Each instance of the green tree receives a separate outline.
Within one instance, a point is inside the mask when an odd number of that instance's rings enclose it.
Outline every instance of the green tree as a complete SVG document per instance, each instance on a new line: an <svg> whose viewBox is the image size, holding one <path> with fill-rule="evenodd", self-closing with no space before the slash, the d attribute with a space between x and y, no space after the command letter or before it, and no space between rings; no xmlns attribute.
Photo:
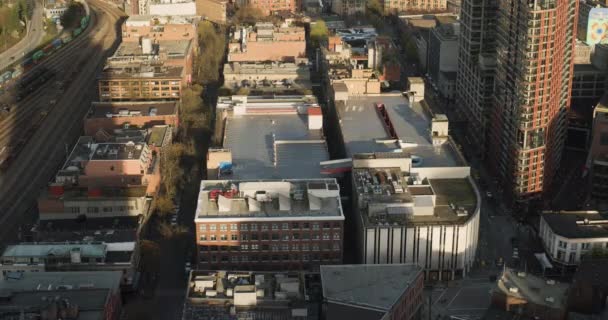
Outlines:
<svg viewBox="0 0 608 320"><path fill-rule="evenodd" d="M139 240L139 249L140 261L139 267L142 272L156 273L160 270L160 261L161 251L160 247L156 242L149 240Z"/></svg>
<svg viewBox="0 0 608 320"><path fill-rule="evenodd" d="M155 211L159 216L163 217L173 212L174 210L174 205L172 200L168 195L164 194L155 198L154 207L155 207Z"/></svg>
<svg viewBox="0 0 608 320"><path fill-rule="evenodd" d="M328 37L329 31L326 24L324 20L317 20L311 27L310 33L310 37L313 47L317 47L321 45L327 41Z"/></svg>
<svg viewBox="0 0 608 320"><path fill-rule="evenodd" d="M61 25L65 28L69 29L76 28L80 26L80 20L83 16L84 8L82 4L77 2L72 1L69 4L67 9L60 18Z"/></svg>
<svg viewBox="0 0 608 320"><path fill-rule="evenodd" d="M178 189L182 186L184 172L181 165L182 158L184 154L184 145L177 143L165 147L161 153L161 173L163 180L164 191L167 197L174 197Z"/></svg>
<svg viewBox="0 0 608 320"><path fill-rule="evenodd" d="M242 7L238 8L233 17L233 23L236 25L244 25L242 24L254 25L258 21L262 20L264 16L263 12L259 8L247 5Z"/></svg>

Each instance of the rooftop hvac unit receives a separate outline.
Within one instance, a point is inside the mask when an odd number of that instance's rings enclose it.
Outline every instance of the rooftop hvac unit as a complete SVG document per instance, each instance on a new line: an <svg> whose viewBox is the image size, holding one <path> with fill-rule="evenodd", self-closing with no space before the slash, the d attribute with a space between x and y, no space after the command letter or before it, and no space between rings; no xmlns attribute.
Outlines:
<svg viewBox="0 0 608 320"><path fill-rule="evenodd" d="M552 297L548 297L544 299L546 300L545 301L550 303L554 303L554 298Z"/></svg>
<svg viewBox="0 0 608 320"><path fill-rule="evenodd" d="M520 292L518 291L520 290L516 287L510 287L509 290L509 292L516 293Z"/></svg>
<svg viewBox="0 0 608 320"><path fill-rule="evenodd" d="M548 280L545 282L549 285L555 285L556 281L555 283L555 280Z"/></svg>

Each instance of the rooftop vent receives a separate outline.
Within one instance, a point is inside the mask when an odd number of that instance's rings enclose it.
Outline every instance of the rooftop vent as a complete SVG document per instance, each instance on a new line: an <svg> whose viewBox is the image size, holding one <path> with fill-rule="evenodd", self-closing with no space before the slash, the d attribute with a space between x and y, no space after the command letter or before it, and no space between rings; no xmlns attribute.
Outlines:
<svg viewBox="0 0 608 320"><path fill-rule="evenodd" d="M520 292L518 291L520 290L516 287L510 287L509 290L509 292L516 293Z"/></svg>

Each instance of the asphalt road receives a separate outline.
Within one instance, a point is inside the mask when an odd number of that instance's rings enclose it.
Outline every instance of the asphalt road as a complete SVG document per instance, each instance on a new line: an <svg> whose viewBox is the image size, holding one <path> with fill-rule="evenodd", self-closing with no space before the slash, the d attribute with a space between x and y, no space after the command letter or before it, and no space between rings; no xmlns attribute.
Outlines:
<svg viewBox="0 0 608 320"><path fill-rule="evenodd" d="M14 129L26 124L29 117L41 107L49 112L7 170L0 177L0 223L4 227L0 235L0 241L5 244L18 225L28 218L40 192L46 186L66 157L66 145L76 140L82 130L82 120L96 96L95 86L96 76L103 66L106 57L112 53L118 44L117 22L124 13L98 0L89 0L92 14L91 25L83 35L55 55L57 57L44 61L43 65L57 71L59 78L72 80L70 84L62 94L49 82L40 90L16 105L10 117L1 123L0 140L9 145L22 138L23 133ZM49 107L49 97L55 97L56 103ZM23 121L15 128L9 121ZM74 70L70 73L62 73L63 70Z"/></svg>
<svg viewBox="0 0 608 320"><path fill-rule="evenodd" d="M40 0L34 1L35 5L30 23L27 26L25 37L16 44L2 53L0 55L0 71L15 61L22 57L23 53L26 53L32 50L38 46L42 40L45 34L43 27L44 18L43 17L43 7Z"/></svg>

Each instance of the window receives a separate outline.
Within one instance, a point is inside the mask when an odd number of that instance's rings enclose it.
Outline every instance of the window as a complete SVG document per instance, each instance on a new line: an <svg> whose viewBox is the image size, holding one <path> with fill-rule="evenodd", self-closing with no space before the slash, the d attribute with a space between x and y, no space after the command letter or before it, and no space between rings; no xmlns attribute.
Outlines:
<svg viewBox="0 0 608 320"><path fill-rule="evenodd" d="M243 244L245 245L241 245L240 248L241 250L245 251L249 249L249 245Z"/></svg>
<svg viewBox="0 0 608 320"><path fill-rule="evenodd" d="M268 229L268 225L266 224L262 224L261 226L261 230L263 231L267 231Z"/></svg>
<svg viewBox="0 0 608 320"><path fill-rule="evenodd" d="M220 227L220 231L227 231L227 225L225 224L221 224Z"/></svg>
<svg viewBox="0 0 608 320"><path fill-rule="evenodd" d="M589 243L582 243L581 246L582 250L589 250L591 246L591 244Z"/></svg>
<svg viewBox="0 0 608 320"><path fill-rule="evenodd" d="M558 250L557 253L557 260L561 260L563 261L565 257L565 255L564 251Z"/></svg>
<svg viewBox="0 0 608 320"><path fill-rule="evenodd" d="M200 224L202 225L199 225L199 230L202 231L206 231L207 227L208 226L204 224Z"/></svg>
<svg viewBox="0 0 608 320"><path fill-rule="evenodd" d="M252 244L251 246L251 250L257 250L259 249L259 245L255 244Z"/></svg>
<svg viewBox="0 0 608 320"><path fill-rule="evenodd" d="M571 263L575 263L576 257L576 253L574 252L572 252L569 254L569 258L568 262Z"/></svg>
<svg viewBox="0 0 608 320"><path fill-rule="evenodd" d="M274 243L271 247L271 251L275 252L278 251L279 251L279 246L275 244Z"/></svg>
<svg viewBox="0 0 608 320"><path fill-rule="evenodd" d="M240 227L241 231L248 231L248 225L246 224L241 224Z"/></svg>
<svg viewBox="0 0 608 320"><path fill-rule="evenodd" d="M324 232L323 235L323 240L329 240L329 233Z"/></svg>
<svg viewBox="0 0 608 320"><path fill-rule="evenodd" d="M323 222L323 225L322 225L324 229L330 228L330 223L328 222Z"/></svg>
<svg viewBox="0 0 608 320"><path fill-rule="evenodd" d="M217 229L216 230L216 226L215 224L211 224L210 226L209 224L209 230L212 231L216 231Z"/></svg>
<svg viewBox="0 0 608 320"><path fill-rule="evenodd" d="M80 207L69 207L70 212L73 213L77 214L80 213Z"/></svg>
<svg viewBox="0 0 608 320"><path fill-rule="evenodd" d="M578 248L578 243L571 243L570 245L570 249L573 250L577 250Z"/></svg>
<svg viewBox="0 0 608 320"><path fill-rule="evenodd" d="M230 259L232 263L234 263L238 262L239 258L238 260L238 256L231 256Z"/></svg>
<svg viewBox="0 0 608 320"><path fill-rule="evenodd" d="M600 137L600 144L603 145L608 145L608 132L601 132Z"/></svg>
<svg viewBox="0 0 608 320"><path fill-rule="evenodd" d="M312 233L312 239L315 240L319 240L320 238L319 234L314 233L313 235Z"/></svg>
<svg viewBox="0 0 608 320"><path fill-rule="evenodd" d="M309 240L310 238L310 234L308 233L303 233L302 236L302 240Z"/></svg>
<svg viewBox="0 0 608 320"><path fill-rule="evenodd" d="M292 229L299 229L299 223L297 222L293 222L292 225Z"/></svg>
<svg viewBox="0 0 608 320"><path fill-rule="evenodd" d="M227 241L227 235L223 234L222 234L220 238L221 241Z"/></svg>
<svg viewBox="0 0 608 320"><path fill-rule="evenodd" d="M233 241L237 241L238 239L238 235L234 234L231 235L231 240Z"/></svg>
<svg viewBox="0 0 608 320"><path fill-rule="evenodd" d="M248 241L248 234L241 234L241 240L244 241Z"/></svg>
<svg viewBox="0 0 608 320"><path fill-rule="evenodd" d="M563 241L559 240L561 241L558 241L558 247L566 249L565 248L567 247L567 243Z"/></svg>
<svg viewBox="0 0 608 320"><path fill-rule="evenodd" d="M251 233L251 240L253 241L257 241L258 239L259 238L257 233L253 233L252 235Z"/></svg>
<svg viewBox="0 0 608 320"><path fill-rule="evenodd" d="M278 241L279 239L279 234L275 233L273 233L272 236L272 240L274 241Z"/></svg>
<svg viewBox="0 0 608 320"><path fill-rule="evenodd" d="M233 231L237 231L238 229L238 225L236 224L231 224L230 226L230 230Z"/></svg>
<svg viewBox="0 0 608 320"><path fill-rule="evenodd" d="M289 244L283 244L281 248L283 252L284 251L289 251Z"/></svg>
<svg viewBox="0 0 608 320"><path fill-rule="evenodd" d="M333 228L340 228L340 223L338 222L333 222L332 225Z"/></svg>
<svg viewBox="0 0 608 320"><path fill-rule="evenodd" d="M333 243L333 250L335 251L339 251L340 249L340 245L337 243Z"/></svg>
<svg viewBox="0 0 608 320"><path fill-rule="evenodd" d="M292 244L292 251L299 251L299 245L297 244Z"/></svg>
<svg viewBox="0 0 608 320"><path fill-rule="evenodd" d="M308 251L309 249L309 244L305 244L307 243L301 245L302 251Z"/></svg>
<svg viewBox="0 0 608 320"><path fill-rule="evenodd" d="M201 235L200 237L200 241L206 241L207 239L206 235Z"/></svg>
<svg viewBox="0 0 608 320"><path fill-rule="evenodd" d="M272 225L272 230L278 230L278 224L274 223Z"/></svg>
<svg viewBox="0 0 608 320"><path fill-rule="evenodd" d="M216 235L210 235L210 241L216 241Z"/></svg>
<svg viewBox="0 0 608 320"><path fill-rule="evenodd" d="M295 241L299 240L300 236L299 233L293 233L292 236L292 240L297 240Z"/></svg>
<svg viewBox="0 0 608 320"><path fill-rule="evenodd" d="M340 233L336 232L333 234L333 239L335 240L339 240L340 238Z"/></svg>
<svg viewBox="0 0 608 320"><path fill-rule="evenodd" d="M282 236L282 240L285 241L289 241L290 236L288 235L290 234L283 234Z"/></svg>
<svg viewBox="0 0 608 320"><path fill-rule="evenodd" d="M103 212L106 213L112 212L112 207L103 207Z"/></svg>
<svg viewBox="0 0 608 320"><path fill-rule="evenodd" d="M262 240L269 240L269 234L267 233L262 233Z"/></svg>
<svg viewBox="0 0 608 320"><path fill-rule="evenodd" d="M314 231L315 230L319 230L319 223L313 223L312 227Z"/></svg>
<svg viewBox="0 0 608 320"><path fill-rule="evenodd" d="M257 231L258 229L258 225L256 224L251 224L251 231Z"/></svg>
<svg viewBox="0 0 608 320"><path fill-rule="evenodd" d="M319 251L320 249L318 244L313 244L312 246L312 250L315 251Z"/></svg>
<svg viewBox="0 0 608 320"><path fill-rule="evenodd" d="M310 224L306 222L304 223L303 224L303 228L305 229L309 229L310 228Z"/></svg>
<svg viewBox="0 0 608 320"><path fill-rule="evenodd" d="M288 230L289 228L289 224L287 223L283 223L282 225L282 229L284 230Z"/></svg>
<svg viewBox="0 0 608 320"><path fill-rule="evenodd" d="M99 212L99 208L97 207L87 207L87 213L97 213Z"/></svg>
<svg viewBox="0 0 608 320"><path fill-rule="evenodd" d="M264 251L268 251L270 248L270 246L266 244L262 244L264 245L261 245L261 250Z"/></svg>

